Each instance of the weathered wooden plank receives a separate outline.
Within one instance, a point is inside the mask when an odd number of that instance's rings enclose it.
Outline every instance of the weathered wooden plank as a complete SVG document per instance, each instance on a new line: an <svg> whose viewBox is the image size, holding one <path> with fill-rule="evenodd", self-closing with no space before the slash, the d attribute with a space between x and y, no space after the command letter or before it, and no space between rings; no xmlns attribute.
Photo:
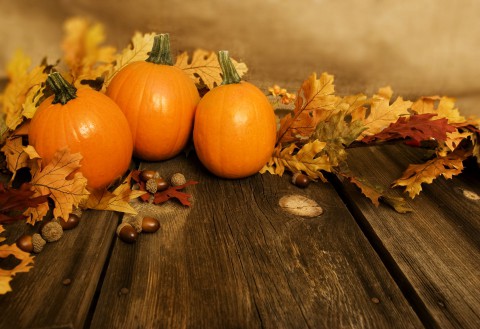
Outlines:
<svg viewBox="0 0 480 329"><path fill-rule="evenodd" d="M332 187L322 183L302 190L290 184L287 177L260 175L241 180L221 180L205 172L193 155L187 160L180 156L172 160L161 163L142 164L143 168L158 169L164 177L181 170L189 179L199 180L200 184L187 188L194 196L194 206L188 209L170 202L161 206L149 206L144 211L154 211L162 223L161 230L154 234L141 234L136 244L130 246L116 239L91 326L95 328L368 328L421 328L421 324ZM324 215L312 218L299 217L284 212L278 204L279 198L290 194L300 194L317 201L324 210Z"/></svg>
<svg viewBox="0 0 480 329"><path fill-rule="evenodd" d="M86 211L83 216L78 227L72 230L65 231L63 236L59 241L47 244L42 252L35 257L34 267L30 272L17 274L12 282L13 292L0 296L0 307L1 311L0 328L4 329L23 328L82 328L91 305L101 273L108 255L118 220L118 215L112 212L98 211ZM7 227L8 238L7 243L14 243L15 239L24 233L35 232L34 228L29 228L23 223L16 223ZM70 284L64 284L66 279L71 280Z"/></svg>
<svg viewBox="0 0 480 329"><path fill-rule="evenodd" d="M377 209L353 187L345 184L344 190L349 204L369 238L375 246L423 319L429 326L447 328L480 328L480 201L468 199L462 191L471 191L480 195L480 178L478 168L472 170L452 180L438 179L431 185L425 185L422 193L409 203L414 210L411 214L399 214L383 205ZM349 157L352 170L377 184L387 186L405 170L408 164L421 162L424 151L407 147L391 146L350 150ZM392 192L401 196L401 188Z"/></svg>

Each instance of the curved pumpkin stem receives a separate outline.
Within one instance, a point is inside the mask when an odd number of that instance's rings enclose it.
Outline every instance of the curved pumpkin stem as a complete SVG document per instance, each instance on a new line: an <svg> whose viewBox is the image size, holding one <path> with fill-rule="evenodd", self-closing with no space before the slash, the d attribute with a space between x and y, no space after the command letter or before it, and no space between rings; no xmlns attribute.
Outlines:
<svg viewBox="0 0 480 329"><path fill-rule="evenodd" d="M167 33L165 34L159 34L154 37L154 41L151 52L150 51L149 56L145 61L156 64L169 65L173 65L173 61L171 55L170 49L169 34Z"/></svg>
<svg viewBox="0 0 480 329"><path fill-rule="evenodd" d="M51 88L54 94L54 99L52 104L62 103L60 104L64 105L69 101L76 98L77 96L76 94L77 88L65 80L60 73L56 72L52 72L54 73L49 74L46 81L47 85Z"/></svg>
<svg viewBox="0 0 480 329"><path fill-rule="evenodd" d="M233 63L230 58L229 55L228 51L224 50L218 52L219 63L223 74L223 78L222 85L240 83L241 79L233 64Z"/></svg>

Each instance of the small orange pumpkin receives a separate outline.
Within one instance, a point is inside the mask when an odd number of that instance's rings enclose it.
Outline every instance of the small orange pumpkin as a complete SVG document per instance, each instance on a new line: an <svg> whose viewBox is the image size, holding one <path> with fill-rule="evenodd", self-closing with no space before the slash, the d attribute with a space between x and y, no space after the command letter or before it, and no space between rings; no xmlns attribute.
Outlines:
<svg viewBox="0 0 480 329"><path fill-rule="evenodd" d="M144 160L155 161L168 159L178 154L185 146L191 134L196 106L200 98L194 82L190 77L179 68L172 66L168 34L159 34L154 39L154 44L148 58L144 61L131 63L118 72L107 87L107 95L117 103L125 114L130 125L134 141L134 156Z"/></svg>
<svg viewBox="0 0 480 329"><path fill-rule="evenodd" d="M219 60L224 79L221 85L211 90L202 98L197 107L195 119L193 136L195 149L199 159L207 169L219 177L230 178L240 178L249 176L259 171L268 160L273 151L276 137L276 123L273 109L267 98L257 87L250 83L241 81L226 51L219 51Z"/></svg>
<svg viewBox="0 0 480 329"><path fill-rule="evenodd" d="M82 88L78 90L72 85L65 81L59 73L55 72L48 76L47 83L55 94L41 103L30 123L28 135L30 144L34 147L40 156L44 165L49 163L57 150L68 147L71 153L80 152L83 157L80 170L87 179L89 188L100 188L106 186L119 177L127 170L131 161L133 146L129 125L124 115L117 105L109 98L103 94L89 88Z"/></svg>

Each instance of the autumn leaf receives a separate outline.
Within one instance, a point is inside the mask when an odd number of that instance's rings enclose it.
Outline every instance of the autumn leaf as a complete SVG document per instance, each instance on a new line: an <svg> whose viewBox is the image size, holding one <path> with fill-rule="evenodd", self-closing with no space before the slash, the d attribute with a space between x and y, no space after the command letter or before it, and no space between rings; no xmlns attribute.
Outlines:
<svg viewBox="0 0 480 329"><path fill-rule="evenodd" d="M10 284L10 282L16 274L28 272L33 267L34 257L30 253L20 250L15 244L9 245L0 245L0 258L4 259L10 256L14 257L20 261L13 269L7 270L0 268L0 294L4 294L8 292L12 291Z"/></svg>
<svg viewBox="0 0 480 329"><path fill-rule="evenodd" d="M1 106L5 115L5 123L9 130L14 130L23 122L25 113L30 118L35 111L44 88L47 75L46 69L46 65L37 66L30 70L31 63L31 59L19 50L15 54L7 66L7 73L9 81L1 98L2 102Z"/></svg>
<svg viewBox="0 0 480 329"><path fill-rule="evenodd" d="M403 214L408 213L413 211L413 209L409 206L404 198L400 197L387 196L383 195L380 199L383 203L388 205L394 209L396 211Z"/></svg>
<svg viewBox="0 0 480 329"><path fill-rule="evenodd" d="M199 85L203 84L207 86L208 89L212 89L216 86L220 85L223 79L222 74L217 55L215 52L210 52L202 49L198 49L193 52L191 60L189 60L188 52L184 52L179 55L176 60L175 66L181 69L186 73ZM240 77L242 77L248 70L246 64L238 62L232 59L232 61Z"/></svg>
<svg viewBox="0 0 480 329"><path fill-rule="evenodd" d="M444 157L438 157L421 164L410 164L406 171L405 171L401 177L393 182L392 187L404 186L406 191L412 199L422 191L421 184L425 183L428 184L432 183L437 177L442 176L447 179L451 179L453 176L461 173L463 169L463 165L462 161L472 154L462 151L455 151Z"/></svg>
<svg viewBox="0 0 480 329"><path fill-rule="evenodd" d="M122 183L112 192L111 192L106 189L90 190L90 194L88 199L82 207L83 208L101 210L106 210L115 211L137 215L137 211L129 204L129 201L137 198L147 193L147 191L131 190L131 175L128 175Z"/></svg>
<svg viewBox="0 0 480 329"><path fill-rule="evenodd" d="M276 145L300 141L304 141L308 140L315 130L318 123L332 115L338 98L334 95L334 77L324 72L318 80L314 72L308 79L304 81L296 97L294 113L289 113L280 120L280 127L277 133Z"/></svg>
<svg viewBox="0 0 480 329"><path fill-rule="evenodd" d="M154 193L153 204L160 204L165 202L171 199L177 199L182 205L187 206L192 206L190 201L191 195L180 191L181 190L188 186L197 184L197 181L189 181L184 184L177 186L169 186L166 190Z"/></svg>
<svg viewBox="0 0 480 329"><path fill-rule="evenodd" d="M303 172L309 176L312 180L320 179L326 181L321 171L332 172L332 166L329 160L328 155L324 153L320 154L326 146L326 143L315 140L304 145L300 148L294 144L291 144L287 147L282 149L280 145L276 147L271 158L265 166L260 171L262 174L266 172L277 175L282 176L286 169L293 173L299 172Z"/></svg>
<svg viewBox="0 0 480 329"><path fill-rule="evenodd" d="M455 99L448 97L431 96L427 97L422 97L413 103L411 109L417 114L422 114L431 113L436 114L438 118L446 118L450 124L456 124L460 123L465 122L465 118L461 116L459 110L455 106ZM434 106L438 103L437 107Z"/></svg>
<svg viewBox="0 0 480 329"><path fill-rule="evenodd" d="M32 179L31 181L32 189L35 193L34 196L43 196L48 195L54 201L55 207L53 211L54 218L68 218L74 207L77 207L83 200L87 198L89 193L86 189L87 179L76 169L80 168L80 163L82 156L78 153L70 154L68 149L63 149L56 152L51 162L44 167L32 173ZM27 222L33 224L37 221L41 221L48 211L48 203L44 203L35 208L29 208L24 214L28 217Z"/></svg>
<svg viewBox="0 0 480 329"><path fill-rule="evenodd" d="M147 59L148 55L152 48L154 39L156 33L151 33L141 34L140 32L136 32L133 36L129 45L118 54L115 57L113 66L106 77L104 86L106 87L110 82L115 75L117 73L126 66L131 63L139 61L143 61Z"/></svg>
<svg viewBox="0 0 480 329"><path fill-rule="evenodd" d="M22 184L19 189L7 188L0 182L0 222L9 223L18 220L25 219L25 216L21 213L28 208L35 208L41 204L47 202L48 195L42 196L34 196L35 192L31 190L31 185L27 183Z"/></svg>
<svg viewBox="0 0 480 329"><path fill-rule="evenodd" d="M395 122L402 116L406 116L410 115L409 110L413 102L408 101L404 101L402 97L399 97L390 105L391 90L386 90L382 89L375 95L374 95L371 101L370 111L369 115L365 118L363 123L367 129L363 132L359 138L360 139L366 136L374 135L380 132L391 124Z"/></svg>
<svg viewBox="0 0 480 329"><path fill-rule="evenodd" d="M4 225L0 225L0 234L2 234L5 230L3 226ZM0 242L2 242L6 240L6 238L4 237L0 237Z"/></svg>
<svg viewBox="0 0 480 329"><path fill-rule="evenodd" d="M469 131L459 132L461 131L456 130L455 131L447 133L447 137L445 141L445 145L447 146L450 151L454 151L460 144L463 141L467 139L473 135L473 133Z"/></svg>
<svg viewBox="0 0 480 329"><path fill-rule="evenodd" d="M101 77L110 71L115 57L116 48L108 46L101 46L105 40L105 34L103 25L99 23L92 23L85 18L75 17L67 20L64 24L65 35L62 44L62 48L64 52L64 60L70 69L69 72L72 77L76 87L82 87L86 81L91 81Z"/></svg>
<svg viewBox="0 0 480 329"><path fill-rule="evenodd" d="M365 179L360 177L356 177L352 172L348 170L340 171L339 175L347 179L351 183L360 189L363 194L372 201L373 204L378 207L380 203L379 201L383 194L383 190L379 187L372 184Z"/></svg>
<svg viewBox="0 0 480 329"><path fill-rule="evenodd" d="M411 138L415 141L419 142L433 138L439 141L445 141L447 138L447 133L452 133L456 131L456 128L448 124L447 118L431 119L437 115L429 112L425 114L420 114L411 116L399 117L397 121L391 124L380 132L374 135L367 136L362 139L362 142L366 143L370 143L376 140L387 141L387 140Z"/></svg>
<svg viewBox="0 0 480 329"><path fill-rule="evenodd" d="M7 165L8 170L13 173L11 180L12 182L15 177L17 170L28 166L29 160L30 160L28 154L25 153L24 148L25 148L22 143L22 138L19 136L15 136L7 139L4 145L0 150L5 154Z"/></svg>
<svg viewBox="0 0 480 329"><path fill-rule="evenodd" d="M339 111L326 120L322 121L317 124L315 132L312 137L318 140L327 143L323 151L329 156L329 161L332 166L338 166L342 161L346 161L347 155L346 148L354 141L355 141L365 128L362 122L358 120L347 122L346 117L347 111Z"/></svg>

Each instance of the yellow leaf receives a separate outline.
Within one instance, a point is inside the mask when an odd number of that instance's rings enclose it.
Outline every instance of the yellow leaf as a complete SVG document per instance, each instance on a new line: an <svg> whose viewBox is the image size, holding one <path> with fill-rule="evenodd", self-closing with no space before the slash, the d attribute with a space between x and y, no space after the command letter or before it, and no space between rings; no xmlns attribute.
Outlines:
<svg viewBox="0 0 480 329"><path fill-rule="evenodd" d="M325 154L320 154L326 145L326 143L315 140L308 143L299 148L295 144L291 144L287 147L282 149L280 145L276 147L272 156L266 165L261 169L260 173L268 172L277 175L282 176L286 168L293 173L302 171L312 179L320 179L325 182L325 179L321 171L332 172L332 166L327 155Z"/></svg>
<svg viewBox="0 0 480 329"><path fill-rule="evenodd" d="M82 80L95 80L110 71L114 61L116 48L107 46L101 46L105 40L105 34L103 25L99 23L92 23L85 18L79 17L75 17L67 20L64 24L65 36L62 44L62 48L64 52L64 60L70 69L70 73L77 88L82 87Z"/></svg>
<svg viewBox="0 0 480 329"><path fill-rule="evenodd" d="M5 230L3 226L4 225L0 225L0 234L4 232ZM0 237L0 242L2 242L6 240L6 238L2 237Z"/></svg>
<svg viewBox="0 0 480 329"><path fill-rule="evenodd" d="M189 62L189 57L187 52L184 52L177 57L175 66L183 70L198 84L202 82L206 85L208 89L212 89L216 86L220 85L222 81L222 72L218 62L218 58L215 52L210 52L202 49L198 49L193 52L191 62ZM242 77L248 70L246 64L238 62L232 59L232 61L240 77Z"/></svg>
<svg viewBox="0 0 480 329"><path fill-rule="evenodd" d="M462 123L466 120L462 115L461 117L459 110L455 106L455 99L448 97L430 96L428 97L422 97L413 103L412 110L417 114L433 113L437 115L434 119L447 118L450 124L458 123ZM435 109L435 103L438 103L437 107Z"/></svg>
<svg viewBox="0 0 480 329"><path fill-rule="evenodd" d="M469 131L461 132L457 130L451 133L447 133L447 138L445 142L446 145L450 151L454 151L459 145L463 140L473 135L473 133Z"/></svg>
<svg viewBox="0 0 480 329"><path fill-rule="evenodd" d="M156 33L151 33L143 34L136 32L131 40L131 44L124 49L123 49L121 53L117 54L115 58L115 65L113 66L105 79L105 88L109 84L112 78L123 68L129 64L134 62L147 60L148 54L151 50L153 45L153 41Z"/></svg>
<svg viewBox="0 0 480 329"><path fill-rule="evenodd" d="M27 167L31 168L31 174L35 173L39 166L39 162L40 158L31 145L26 147L22 145L22 140L21 136L14 136L11 138L7 139L5 145L0 149L5 155L7 163L7 167L13 174L10 180L11 182L15 178L17 170L22 168Z"/></svg>
<svg viewBox="0 0 480 329"><path fill-rule="evenodd" d="M24 113L32 116L36 109L36 104L41 96L43 87L47 76L44 72L45 66L38 66L29 71L31 60L21 50L17 51L7 67L7 73L9 80L2 97L2 107L6 116L5 120L7 127L11 130L15 130L23 121L23 117Z"/></svg>
<svg viewBox="0 0 480 329"><path fill-rule="evenodd" d="M88 209L105 210L115 211L137 215L137 211L129 204L129 201L137 198L146 193L145 191L131 190L130 185L131 176L129 175L113 192L109 192L107 189L90 191L90 194L88 199L83 207Z"/></svg>
<svg viewBox="0 0 480 329"><path fill-rule="evenodd" d="M307 140L314 132L317 124L321 121L325 120L336 112L336 107L340 101L334 94L334 77L326 73L322 73L318 80L315 72L308 79L304 81L296 97L294 113L289 113L280 120L280 127L277 133L277 144L283 144L301 140Z"/></svg>
<svg viewBox="0 0 480 329"><path fill-rule="evenodd" d="M402 97L399 97L390 105L390 98L385 98L392 95L391 89L388 87L389 90L380 89L378 94L374 95L371 101L370 114L364 119L364 124L367 129L362 133L358 139L361 139L366 136L373 135L380 132L391 124L397 121L400 116L410 115L409 110L413 102L408 101L404 101Z"/></svg>
<svg viewBox="0 0 480 329"><path fill-rule="evenodd" d="M438 157L421 164L411 164L403 174L402 177L394 181L392 187L401 186L406 186L405 192L407 192L412 199L422 191L421 183L431 184L433 180L442 175L447 179L451 179L453 176L461 173L463 169L463 165L462 161L466 159L470 154L463 152L453 152L444 157Z"/></svg>
<svg viewBox="0 0 480 329"><path fill-rule="evenodd" d="M0 245L0 258L4 259L10 256L13 256L21 262L12 269L7 270L0 268L0 294L4 294L12 290L10 286L10 282L14 276L18 273L24 273L29 271L33 267L34 257L28 253L21 250L14 244L10 245Z"/></svg>
<svg viewBox="0 0 480 329"><path fill-rule="evenodd" d="M36 192L33 197L45 195L49 195L55 204L53 214L55 218L68 218L69 214L73 211L73 207L77 207L83 200L87 198L89 193L86 189L87 179L76 169L80 168L80 163L82 156L78 153L74 154L70 154L67 148L56 152L51 162L41 169L34 173L31 181L32 189ZM37 221L41 220L48 210L48 204L44 203L35 208L28 208L24 214L28 216L27 222L33 224Z"/></svg>

